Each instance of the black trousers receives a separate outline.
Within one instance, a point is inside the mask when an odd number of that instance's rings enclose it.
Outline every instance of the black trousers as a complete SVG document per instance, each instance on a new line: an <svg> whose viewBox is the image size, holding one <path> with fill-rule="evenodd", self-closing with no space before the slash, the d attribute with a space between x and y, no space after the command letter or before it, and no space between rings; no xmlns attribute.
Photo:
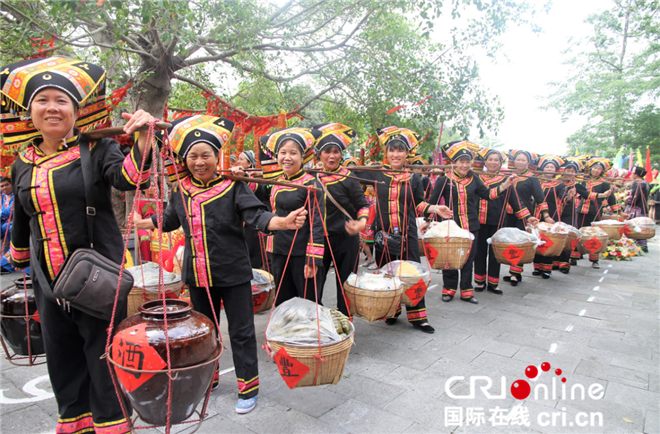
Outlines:
<svg viewBox="0 0 660 434"><path fill-rule="evenodd" d="M239 397L243 399L248 399L257 395L259 386L257 347L254 320L252 295L250 281L236 286L222 287L213 286L209 288L214 309L217 316L218 324L220 323L220 310L222 301L226 313L233 360L238 383ZM204 287L190 286L190 296L195 310L213 320L213 315L208 295Z"/></svg>
<svg viewBox="0 0 660 434"><path fill-rule="evenodd" d="M554 262L559 260L560 256L555 256L551 257L538 254L536 254L534 258L534 270L536 270L544 272L551 273Z"/></svg>
<svg viewBox="0 0 660 434"><path fill-rule="evenodd" d="M390 262L398 260L407 260L421 263L418 240L415 234L415 237L408 235L406 244L404 244L403 257L399 256L402 251L392 252L386 252L376 247L374 248L375 262L381 267ZM407 320L412 323L416 322L423 323L428 321L425 305L425 296L415 306L411 308L406 307ZM400 304L395 314L395 318L398 318L402 311Z"/></svg>
<svg viewBox="0 0 660 434"><path fill-rule="evenodd" d="M277 290L279 287L279 293L275 301L276 306L286 301L295 297L305 298L312 301L318 300L319 304L322 304L322 294L325 281L325 271L322 265L318 265L316 276L308 279L304 278L304 268L308 260L306 256L291 256L285 271L285 265L287 260L287 256L278 254L272 254L272 272Z"/></svg>
<svg viewBox="0 0 660 434"><path fill-rule="evenodd" d="M474 241L470 250L467 261L460 271L460 284L461 298L469 298L473 296L473 287L472 282L474 261L476 257L477 247ZM459 286L459 270L443 270L443 295L455 295ZM474 237L475 241L478 240L479 230L471 232Z"/></svg>
<svg viewBox="0 0 660 434"><path fill-rule="evenodd" d="M323 265L326 277L332 261L334 264L336 278L337 298L337 307L344 315L349 316L348 311L340 283L343 284L348 278L351 272L353 272L357 264L357 259L359 248L359 235L352 236L345 232L344 233L335 235L329 235L326 244L324 252Z"/></svg>
<svg viewBox="0 0 660 434"><path fill-rule="evenodd" d="M487 284L493 288L497 288L499 284L500 271L501 265L496 258L492 246L487 243L487 239L492 237L498 229L498 225L487 225L485 224L480 226L476 243L476 253L474 269L474 281L478 284Z"/></svg>
<svg viewBox="0 0 660 434"><path fill-rule="evenodd" d="M107 361L101 358L105 351L109 321L104 321L73 308L66 312L62 307L46 299L42 291L52 290L48 288L42 288L36 278L33 281L35 298L38 308L47 360L47 365L52 388L57 402L59 417L57 432L68 433L102 424L106 426L96 428L97 432L110 431L118 433L130 432L121 409L112 381ZM115 328L126 316L126 306L117 307L114 324ZM132 409L127 407L130 416Z"/></svg>

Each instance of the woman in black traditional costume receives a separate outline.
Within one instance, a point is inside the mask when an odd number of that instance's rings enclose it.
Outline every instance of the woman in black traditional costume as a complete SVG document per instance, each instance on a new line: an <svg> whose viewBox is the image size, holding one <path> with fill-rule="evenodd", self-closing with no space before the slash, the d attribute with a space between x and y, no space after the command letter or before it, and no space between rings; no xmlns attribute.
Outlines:
<svg viewBox="0 0 660 434"><path fill-rule="evenodd" d="M258 362L251 287L252 271L244 233L244 224L256 231L266 232L299 228L304 224L306 212L300 208L284 217L275 217L244 182L230 180L218 175L219 151L233 131L234 123L227 119L204 115L196 115L175 120L169 132L172 149L187 167L190 176L184 176L174 188L171 200L162 217L163 232L170 232L182 226L187 239L182 268L182 280L189 285L190 297L195 309L213 320L214 314L219 324L222 302L226 312L233 359L238 383L237 413L247 413L255 407L259 387ZM134 217L138 229L152 229L157 227L158 215L142 220L137 213ZM158 132L158 137L162 140L163 134Z"/></svg>
<svg viewBox="0 0 660 434"><path fill-rule="evenodd" d="M649 193L650 189L649 185L644 178L648 172L645 169L639 166L634 166L632 173L632 178L634 182L631 187L631 193L626 199L627 205L623 214L626 219L649 216ZM641 247L644 252L648 252L647 240L636 240L638 245Z"/></svg>
<svg viewBox="0 0 660 434"><path fill-rule="evenodd" d="M323 263L325 239L324 225L325 209L325 198L322 192L276 185L271 188L271 203L273 212L280 217L303 207L309 211L309 218L302 227L297 230L278 231L272 239L272 273L279 288L279 292L275 301L276 306L296 296L321 303L325 274ZM312 160L314 153L314 145L321 132L315 129L301 128L287 128L260 138L262 144L270 154L276 158L279 169L277 180L320 189L322 184L313 176L303 171L303 164Z"/></svg>
<svg viewBox="0 0 660 434"><path fill-rule="evenodd" d="M499 281L501 264L496 259L492 246L487 243L487 239L491 238L499 228L504 225L506 198L503 194L493 199L480 199L479 204L479 233L476 242L476 254L474 268L475 291L480 292L487 290L499 295L504 294L499 287ZM499 172L505 159L504 154L496 149L482 148L476 157L484 162L485 172L476 173L482 183L488 188L498 187L505 182L507 177Z"/></svg>
<svg viewBox="0 0 660 434"><path fill-rule="evenodd" d="M471 169L474 158L479 149L478 145L465 141L447 143L442 149L444 155L449 162L455 165L453 170L438 179L431 195L430 203L438 203L441 196L445 199L445 203L451 203L455 222L461 228L470 232L473 238L473 243L466 262L460 271L460 282L459 278L459 270L443 270L443 288L442 301L447 302L452 301L460 285L460 297L462 301L477 304L477 300L473 295L473 266L477 251L477 242L480 230L479 213L479 205L480 199L496 199L510 186L511 182L509 178L496 186L486 187L479 177L474 174Z"/></svg>
<svg viewBox="0 0 660 434"><path fill-rule="evenodd" d="M548 172L548 175L542 174L540 181L544 196L544 202L547 206L546 210L550 217L554 221L560 221L563 208L563 199L565 191L565 184L556 176L559 169L564 163L564 159L555 155L547 154L539 158L538 169L544 172ZM559 259L558 256L544 256L538 253L534 256L534 270L532 274L546 279L550 278L554 262ZM541 218L541 211L537 205L535 212L535 216L537 219Z"/></svg>
<svg viewBox="0 0 660 434"><path fill-rule="evenodd" d="M46 352L48 370L59 413L56 431L60 433L96 432L101 433L128 433L131 427L123 414L113 385L107 363L101 357L105 352L106 339L110 323L74 308L64 310L44 294L58 275L67 257L77 249L90 247L86 197L81 156L92 165L96 180L91 188L95 201L93 248L100 254L117 263L121 262L123 251L122 237L112 208L111 187L124 191L148 186L150 159L145 162L145 171L141 173L142 153L146 145L146 134L142 134L130 153L125 158L117 142L108 138L90 142L81 136L80 129L89 129L108 120L105 105L105 71L97 65L68 58L53 57L45 59L25 60L2 68L1 78L3 123L7 122L10 110L31 116L31 123L16 119L2 129L16 133L3 136L5 141L30 140L12 167L15 197L11 247L11 261L18 270L31 265L34 289ZM150 114L140 110L132 114L122 114L128 121L123 130L128 134L154 119ZM115 325L126 317L126 306L120 306L115 316Z"/></svg>
<svg viewBox="0 0 660 434"><path fill-rule="evenodd" d="M359 182L348 177L352 172L340 165L342 158L342 153L353 140L355 136L354 130L339 123L330 123L312 127L322 132L315 145L316 152L320 162L317 167L328 173L316 175L326 190L326 221L327 237L324 252L323 266L325 274L329 271L330 263L334 264L336 278L337 304L338 308L344 315L349 316L348 308L342 290L342 286L352 272L356 271L359 251L359 232L365 229L369 211L369 206Z"/></svg>
<svg viewBox="0 0 660 434"><path fill-rule="evenodd" d="M509 203L512 212L507 217L507 227L515 227L524 231L528 224L535 224L540 220L531 213L535 211L539 213L542 220L548 223L555 223L550 217L547 210L547 205L544 200L543 190L539 180L529 169L529 165L536 163L537 155L528 151L520 150L511 150L508 155L510 163L512 162L515 169L516 178L513 183L509 197ZM521 267L511 265L509 271L510 275L503 278L504 281L510 282L513 287L522 281L522 275L523 267Z"/></svg>
<svg viewBox="0 0 660 434"><path fill-rule="evenodd" d="M574 227L579 229L578 218L578 212L576 202L576 198L583 200L588 198L589 192L582 183L578 183L575 179L576 175L582 172L584 166L579 157L567 158L561 169L563 173L561 178L564 185L563 206L561 214L561 221ZM581 256L576 247L572 245L570 250L564 250L555 263L559 270L564 274L569 274L571 265L576 265Z"/></svg>
<svg viewBox="0 0 660 434"><path fill-rule="evenodd" d="M418 145L420 135L410 130L393 126L377 130L381 143L385 148L385 153L388 163L384 165L385 172L371 171L352 171L362 177L378 182L376 186L377 199L376 206L376 215L374 223L375 253L376 263L381 267L390 262L397 260L406 260L420 262L416 217L417 214L437 213L446 218L452 217L448 207L431 205L424 201L424 193L420 176L403 171L409 153ZM425 298L422 298L415 307L406 309L408 320L414 327L427 333L433 333L434 329L428 322L426 311ZM385 320L388 325L394 325L402 310L399 306L394 318ZM388 169L395 170L389 173Z"/></svg>
<svg viewBox="0 0 660 434"><path fill-rule="evenodd" d="M590 226L592 222L602 220L602 214L610 212L619 213L621 209L613 193L613 187L603 179L604 174L612 167L611 161L602 157L593 157L587 161L585 165L590 177L585 186L589 193L588 198L581 202L578 209L580 214L578 221L579 227ZM594 269L599 269L599 263L600 253L588 255Z"/></svg>

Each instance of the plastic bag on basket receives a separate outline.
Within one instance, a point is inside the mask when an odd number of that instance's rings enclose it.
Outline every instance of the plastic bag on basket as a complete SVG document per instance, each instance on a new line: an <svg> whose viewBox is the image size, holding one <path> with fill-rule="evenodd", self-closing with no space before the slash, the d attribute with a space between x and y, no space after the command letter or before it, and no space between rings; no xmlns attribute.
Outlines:
<svg viewBox="0 0 660 434"><path fill-rule="evenodd" d="M342 341L346 336L340 336L334 323L331 309L317 304L312 301L296 297L285 302L275 308L266 331L266 340L279 342L289 345L310 346L319 345L319 333L322 346ZM317 306L319 314L317 323Z"/></svg>
<svg viewBox="0 0 660 434"><path fill-rule="evenodd" d="M412 261L403 261L397 260L384 265L380 270L380 272L386 275L395 277L406 283L416 283L420 278L425 280L429 279L430 274L428 270L420 263Z"/></svg>
<svg viewBox="0 0 660 434"><path fill-rule="evenodd" d="M474 236L467 230L463 229L453 220L445 220L441 222L434 225L425 233L424 238L440 238L444 237L455 238L466 238L474 241Z"/></svg>
<svg viewBox="0 0 660 434"><path fill-rule="evenodd" d="M540 222L536 225L538 229L546 232L560 234L565 234L569 233L571 226L566 224L562 222L558 222L551 224L544 222Z"/></svg>
<svg viewBox="0 0 660 434"><path fill-rule="evenodd" d="M607 220L595 221L591 223L592 226L609 225L620 225L623 223L616 220L609 219Z"/></svg>
<svg viewBox="0 0 660 434"><path fill-rule="evenodd" d="M494 243L501 243L518 244L530 242L535 244L535 248L542 243L538 236L533 233L529 233L516 228L500 228L493 236L486 241L490 244Z"/></svg>
<svg viewBox="0 0 660 434"><path fill-rule="evenodd" d="M581 238L582 235L580 231L575 227L566 223L562 222L558 222L553 225L563 228L566 232L559 232L562 233L566 233L571 234L577 238L577 239Z"/></svg>
<svg viewBox="0 0 660 434"><path fill-rule="evenodd" d="M252 293L255 294L255 293L268 292L274 288L274 283L271 278L270 274L263 270L256 269L252 269L253 275L251 282L252 289Z"/></svg>
<svg viewBox="0 0 660 434"><path fill-rule="evenodd" d="M638 217L632 219L626 220L625 223L631 230L638 233L642 231L642 229L648 229L652 228L655 229L656 225L653 219L646 217Z"/></svg>
<svg viewBox="0 0 660 434"><path fill-rule="evenodd" d="M351 273L345 283L347 283L351 286L360 289L374 291L385 291L400 289L403 283L396 277L387 277L382 273L375 273L377 274L368 273L357 275L355 273Z"/></svg>
<svg viewBox="0 0 660 434"><path fill-rule="evenodd" d="M608 236L607 232L606 232L602 229L596 226L586 226L579 229L583 236Z"/></svg>
<svg viewBox="0 0 660 434"><path fill-rule="evenodd" d="M150 291L150 287L158 287L159 283L159 264L152 262L144 262L141 267L140 265L125 269L134 277L134 287L143 288ZM180 275L163 270L163 282L165 285L182 280Z"/></svg>

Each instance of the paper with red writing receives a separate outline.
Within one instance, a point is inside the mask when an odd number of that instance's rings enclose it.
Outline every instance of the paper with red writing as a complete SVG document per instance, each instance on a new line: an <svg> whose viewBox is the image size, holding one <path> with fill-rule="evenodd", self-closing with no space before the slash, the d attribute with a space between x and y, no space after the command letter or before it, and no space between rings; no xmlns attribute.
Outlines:
<svg viewBox="0 0 660 434"><path fill-rule="evenodd" d="M554 242L548 237L543 233L540 233L540 239L545 242L539 246L538 245L537 250L543 254L544 253L554 245Z"/></svg>
<svg viewBox="0 0 660 434"><path fill-rule="evenodd" d="M114 336L112 346L112 359L119 365L130 369L150 371L156 371L164 369L167 365L165 361L161 358L154 348L149 345L146 333L146 322L132 327L128 328L121 331ZM116 368L117 376L122 385L128 392L132 392L138 388L156 374L152 373L144 372L134 372Z"/></svg>
<svg viewBox="0 0 660 434"><path fill-rule="evenodd" d="M437 257L438 253L438 251L428 243L424 243L425 251L428 260L431 265L432 266L433 266Z"/></svg>
<svg viewBox="0 0 660 434"><path fill-rule="evenodd" d="M253 311L256 312L264 303L268 298L269 294L269 292L263 291L264 292L257 293L253 293L252 298L253 296Z"/></svg>
<svg viewBox="0 0 660 434"><path fill-rule="evenodd" d="M585 242L583 244L588 251L593 254L602 248L602 244L597 238L593 237L591 238Z"/></svg>
<svg viewBox="0 0 660 434"><path fill-rule="evenodd" d="M287 385L292 390L304 376L309 372L310 368L303 364L293 357L290 356L284 347L283 347L275 354L274 359L278 367L280 374Z"/></svg>
<svg viewBox="0 0 660 434"><path fill-rule="evenodd" d="M574 239L576 240L571 241L571 250L574 251L577 249L577 246L579 242L579 239Z"/></svg>
<svg viewBox="0 0 660 434"><path fill-rule="evenodd" d="M404 292L410 300L412 305L415 307L424 296L427 290L427 286L423 279L420 279L417 283Z"/></svg>
<svg viewBox="0 0 660 434"><path fill-rule="evenodd" d="M505 257L512 265L517 266L523 256L525 252L521 249L512 244L511 244L502 252Z"/></svg>

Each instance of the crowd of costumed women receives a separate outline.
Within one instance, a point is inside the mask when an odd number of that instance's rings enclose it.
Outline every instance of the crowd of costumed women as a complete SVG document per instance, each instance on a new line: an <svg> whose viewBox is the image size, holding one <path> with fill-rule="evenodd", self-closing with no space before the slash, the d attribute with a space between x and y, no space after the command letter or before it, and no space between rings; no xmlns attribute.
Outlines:
<svg viewBox="0 0 660 434"><path fill-rule="evenodd" d="M236 155L232 169L220 170L220 156L237 126L230 120L203 114L178 118L164 131L156 131L154 144L170 146L178 170L169 187L169 199L163 211L138 212L133 218L140 237L159 226L165 233L182 229L185 236L181 273L194 310L219 323L221 309L225 310L238 390L237 413L247 413L255 407L259 388L258 356L251 286L254 269L270 270L277 288L275 308L297 298L327 306L326 283L334 281L337 311L349 318L353 312L343 287L351 275L375 273L389 263L399 261L429 267L421 259L420 236L439 224L452 222L473 241L460 266L443 270L441 300L478 303L475 292L486 291L503 295L501 264L491 241L502 228L526 229L560 221L580 230L602 220L606 214L629 219L646 215L649 189L643 168L634 168L632 191L624 211L615 201L613 185L606 176L612 164L607 159L587 156L570 158L521 150L503 152L463 141L449 143L442 147L445 166L433 167L418 153L420 137L415 131L394 126L378 129L378 139L384 151L383 162L359 162L345 155L357 136L351 127L331 122L306 128L285 128L259 138L259 153L249 150ZM18 132L9 138L26 142L10 173L14 196L10 257L15 269L39 268L32 280L41 323L49 373L58 408L58 432L122 433L132 429L104 359L109 322L72 307L66 310L46 296L70 253L89 246L117 264L122 261L123 241L111 205L111 187L121 190L148 189L153 165L148 133L140 133L129 155L123 155L117 142L107 138L91 141L80 130L94 123L97 96L103 94L105 71L96 65L60 57L19 62L2 69L2 112L20 114L6 130ZM415 304L396 302L384 322L395 326L404 306L411 329L434 334L426 309L426 298L438 296L436 291L420 295ZM536 254L532 274L547 279L555 269L567 275L582 257L574 247L550 256ZM95 226L89 231L89 210L83 170L86 163L94 167ZM152 115L140 110L124 116L128 135L155 121ZM522 265L512 265L502 278L512 286L524 285ZM118 306L113 325L126 317L126 307ZM587 255L592 267L599 267L599 252ZM247 183L231 177L249 177ZM148 248L140 251L150 260ZM260 179L274 180L271 186Z"/></svg>

